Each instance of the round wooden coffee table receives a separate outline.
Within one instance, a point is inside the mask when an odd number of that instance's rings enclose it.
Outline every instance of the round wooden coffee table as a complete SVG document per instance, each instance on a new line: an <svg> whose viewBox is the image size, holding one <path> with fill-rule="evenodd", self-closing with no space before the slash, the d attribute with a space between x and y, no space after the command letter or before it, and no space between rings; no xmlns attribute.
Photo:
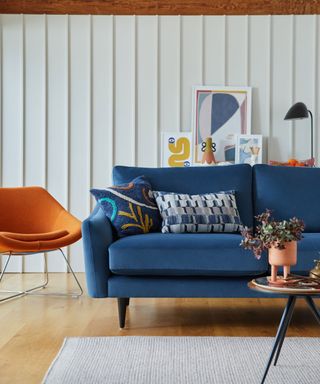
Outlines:
<svg viewBox="0 0 320 384"><path fill-rule="evenodd" d="M298 288L294 289L290 288L274 287L268 286L268 282L266 277L265 277L255 279L248 283L248 288L271 295L270 294L285 296L288 298L287 303L284 309L272 349L268 362L262 378L261 384L265 382L269 369L273 360L275 366L277 363L286 334L287 329L290 323L293 313L297 297L305 299L311 311L319 323L320 325L320 313L314 302L313 297L320 297L320 289L314 289Z"/></svg>

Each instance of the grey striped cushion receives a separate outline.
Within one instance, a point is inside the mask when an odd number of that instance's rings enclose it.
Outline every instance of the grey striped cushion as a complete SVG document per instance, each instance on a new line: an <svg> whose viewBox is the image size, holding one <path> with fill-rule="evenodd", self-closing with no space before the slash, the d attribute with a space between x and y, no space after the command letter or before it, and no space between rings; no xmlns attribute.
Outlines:
<svg viewBox="0 0 320 384"><path fill-rule="evenodd" d="M171 193L167 192L153 191L154 196L163 220L162 229L162 233L207 232L239 232L242 226L236 203L235 193L233 191L192 195Z"/></svg>

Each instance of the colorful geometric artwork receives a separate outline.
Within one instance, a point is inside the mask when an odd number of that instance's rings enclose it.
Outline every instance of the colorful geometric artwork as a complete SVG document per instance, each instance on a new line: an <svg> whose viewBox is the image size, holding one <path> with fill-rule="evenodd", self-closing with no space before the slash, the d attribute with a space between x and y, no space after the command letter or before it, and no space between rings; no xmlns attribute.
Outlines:
<svg viewBox="0 0 320 384"><path fill-rule="evenodd" d="M161 167L187 167L191 165L192 161L192 133L190 132L176 133L178 132L162 132L162 146Z"/></svg>
<svg viewBox="0 0 320 384"><path fill-rule="evenodd" d="M236 163L241 164L248 164L253 165L257 164L262 163L262 135L238 135L236 141Z"/></svg>
<svg viewBox="0 0 320 384"><path fill-rule="evenodd" d="M251 87L233 87L199 86L194 88L193 103L193 119L194 145L194 163L198 165L212 165L225 162L235 163L235 139L237 134L251 134Z"/></svg>

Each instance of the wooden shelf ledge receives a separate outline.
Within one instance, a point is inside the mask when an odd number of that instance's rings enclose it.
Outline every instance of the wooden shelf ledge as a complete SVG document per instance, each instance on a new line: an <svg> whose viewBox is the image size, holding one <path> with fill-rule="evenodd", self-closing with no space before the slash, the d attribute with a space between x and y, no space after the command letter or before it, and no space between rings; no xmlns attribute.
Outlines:
<svg viewBox="0 0 320 384"><path fill-rule="evenodd" d="M97 15L101 14L120 15L230 15L248 15L305 14L320 14L320 0L206 0L157 0L48 0L0 0L0 13L11 14L88 14Z"/></svg>

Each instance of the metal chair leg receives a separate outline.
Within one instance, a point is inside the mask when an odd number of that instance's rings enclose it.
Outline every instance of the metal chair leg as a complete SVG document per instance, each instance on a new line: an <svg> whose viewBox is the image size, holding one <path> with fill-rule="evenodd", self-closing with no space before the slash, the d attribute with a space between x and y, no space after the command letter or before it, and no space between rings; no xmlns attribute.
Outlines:
<svg viewBox="0 0 320 384"><path fill-rule="evenodd" d="M73 293L72 296L75 297L79 297L83 294L83 290L78 279L69 262L62 249L61 248L59 249L69 269L73 276L73 277L77 284L79 289L79 292L77 293Z"/></svg>
<svg viewBox="0 0 320 384"><path fill-rule="evenodd" d="M8 300L22 296L26 293L19 291L1 290L0 292L7 293L14 293L14 294L2 299L0 299L0 303ZM1 282L8 266L11 259L11 253L8 254L10 255L8 255L3 269L0 276L0 282Z"/></svg>
<svg viewBox="0 0 320 384"><path fill-rule="evenodd" d="M13 295L10 295L2 299L0 299L0 303L29 294L34 291L42 289L46 287L48 283L48 277L47 262L45 258L45 281L41 284L35 287L33 287L23 291L7 290L0 290L0 293L13 293ZM13 253L9 253L3 269L0 276L0 282L1 282L4 275L11 259Z"/></svg>
<svg viewBox="0 0 320 384"><path fill-rule="evenodd" d="M11 254L10 252L8 256L7 255L7 259L6 261L3 269L0 276L0 283L2 279L9 263L12 255Z"/></svg>
<svg viewBox="0 0 320 384"><path fill-rule="evenodd" d="M76 298L80 297L83 293L83 290L78 279L77 278L69 262L62 249L61 248L57 249L59 250L65 261L67 265L67 266L71 273L79 289L79 291L78 292L64 293L55 292L43 294L41 293L33 293L33 295L49 296L54 296L69 297ZM46 273L48 277L47 261L46 263L47 256L48 255L44 254L45 259L45 263Z"/></svg>
<svg viewBox="0 0 320 384"><path fill-rule="evenodd" d="M33 287L23 291L4 290L0 290L0 293L13 293L13 295L0 299L0 303L29 294L29 295L46 296L57 296L78 298L83 294L83 290L78 279L77 278L71 266L62 249L58 249L61 253L76 283L79 288L79 292L63 293L45 293L34 292L46 287L49 282L49 277L47 259L47 252L44 253L44 267L45 279L43 283L35 287ZM12 254L10 253L5 263L3 270L0 275L0 283L5 273L11 258ZM22 255L27 255L25 254L19 254Z"/></svg>

